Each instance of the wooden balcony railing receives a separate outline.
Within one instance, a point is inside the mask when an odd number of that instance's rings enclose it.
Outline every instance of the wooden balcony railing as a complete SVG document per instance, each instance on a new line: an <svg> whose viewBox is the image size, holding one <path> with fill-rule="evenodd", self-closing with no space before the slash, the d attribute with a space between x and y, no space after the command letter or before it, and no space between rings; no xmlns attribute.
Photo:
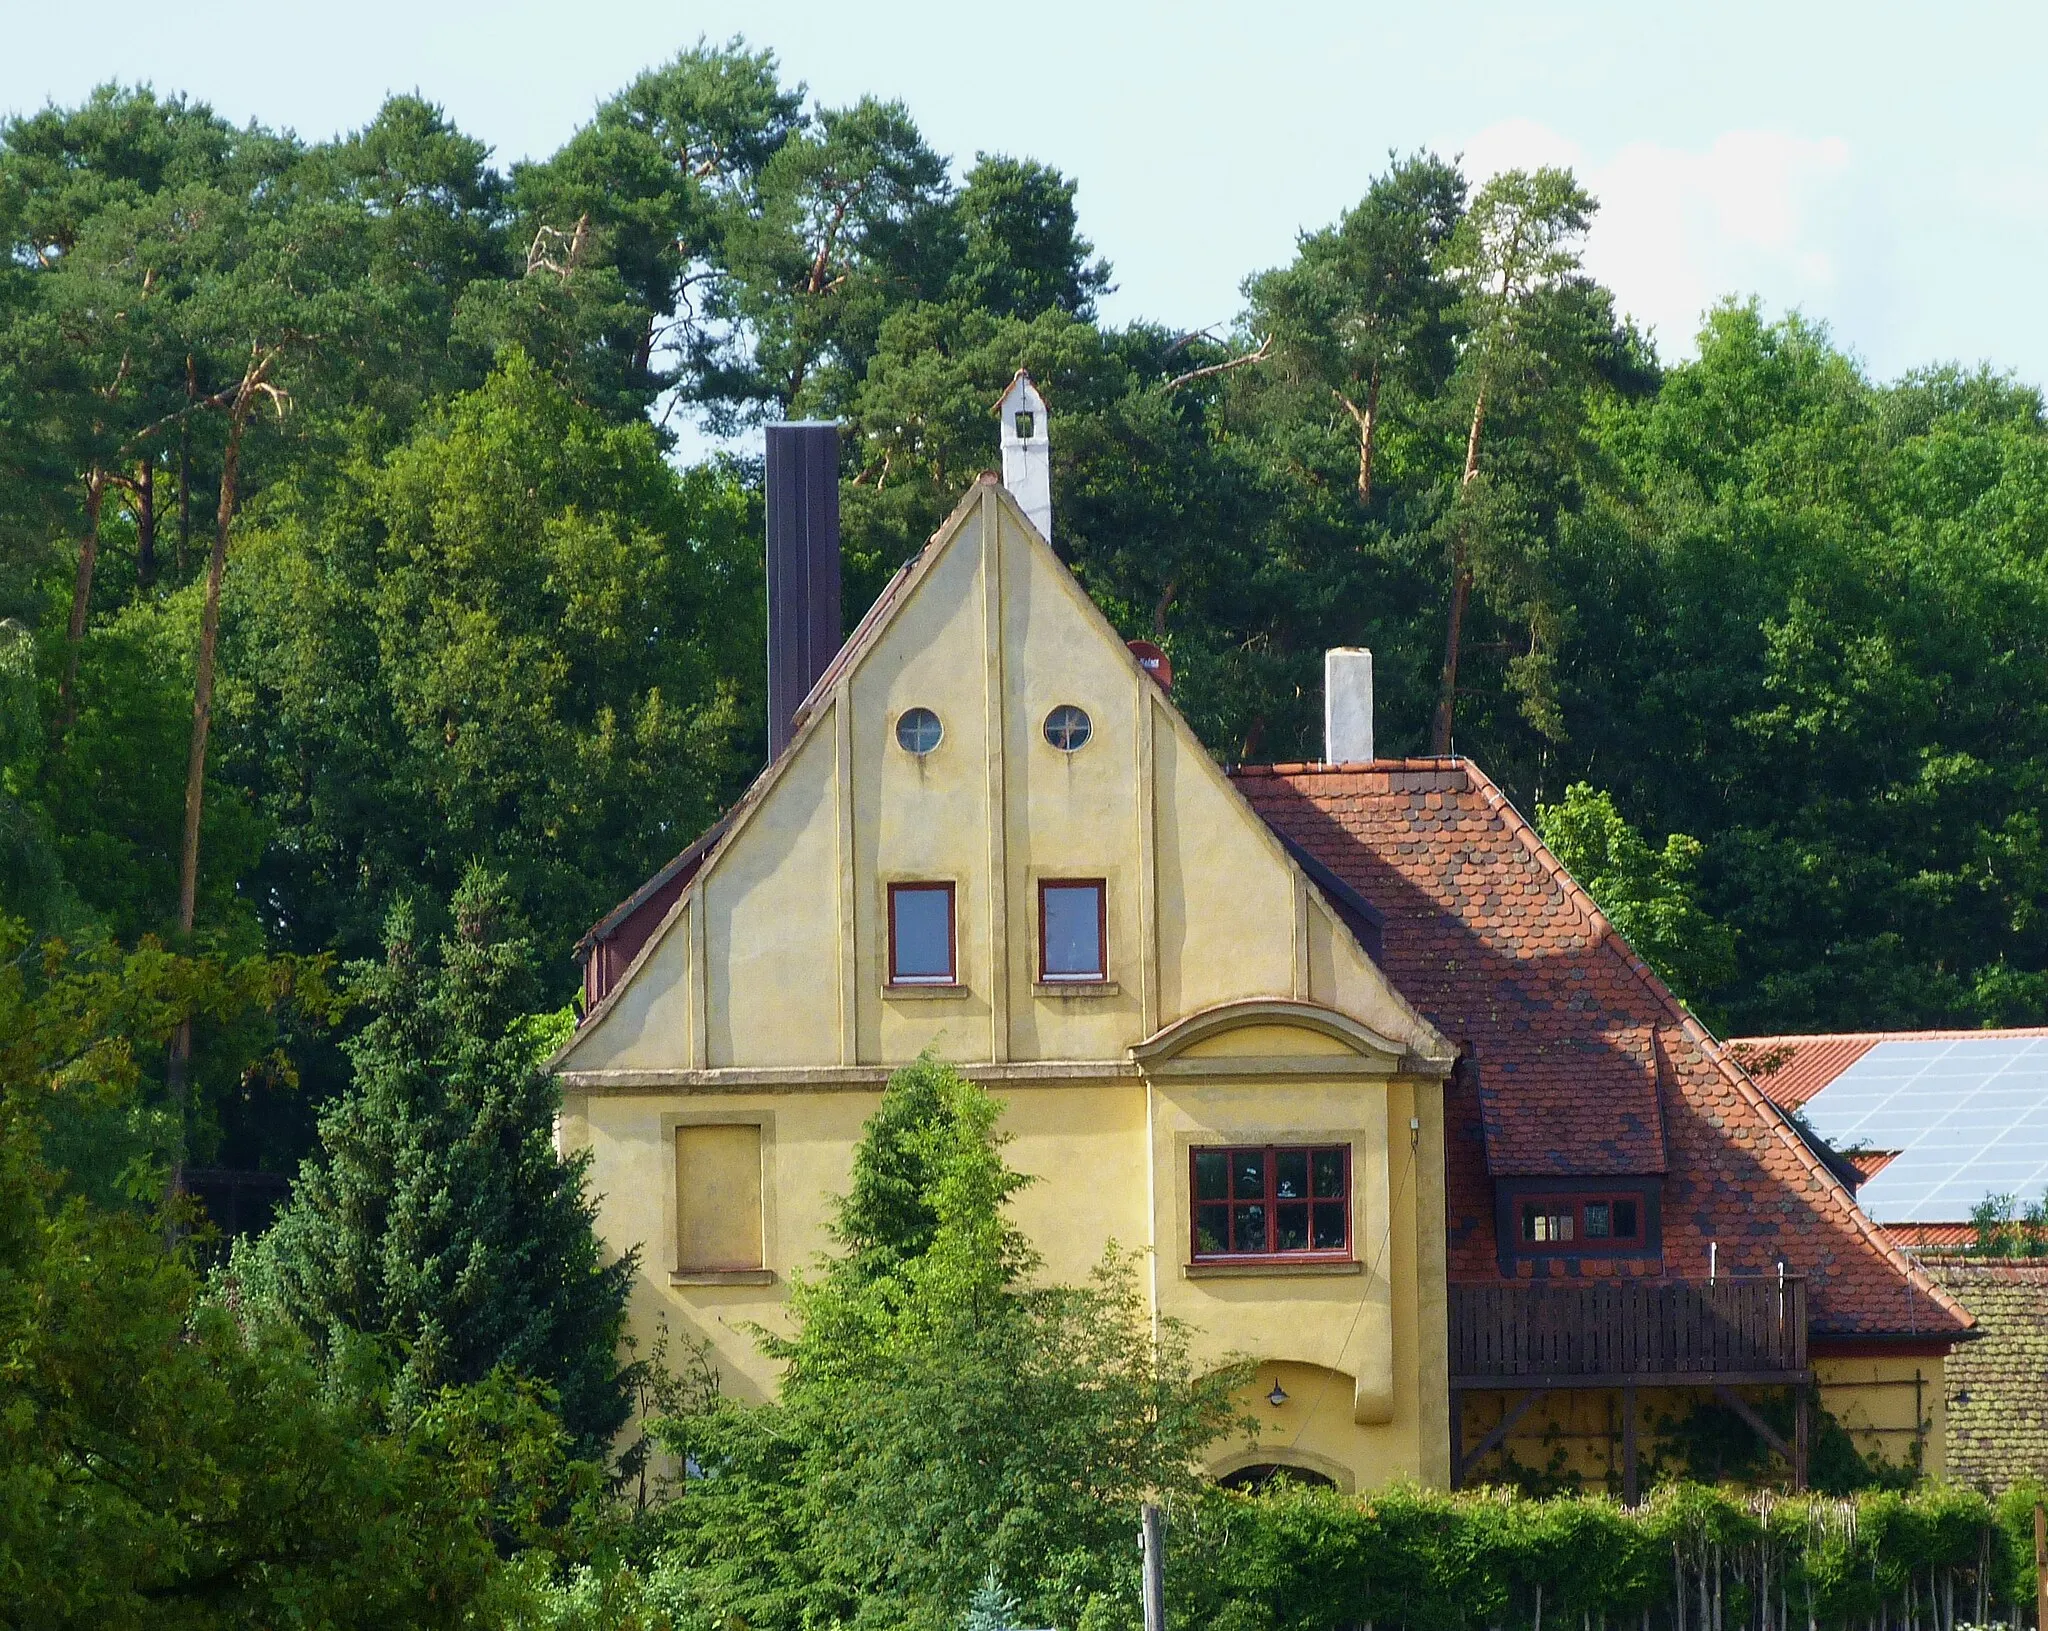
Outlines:
<svg viewBox="0 0 2048 1631"><path fill-rule="evenodd" d="M1659 1385L1697 1378L1701 1385L1788 1381L1807 1369L1806 1284L1795 1276L1692 1281L1611 1279L1454 1285L1450 1288L1450 1371L1453 1388Z"/></svg>

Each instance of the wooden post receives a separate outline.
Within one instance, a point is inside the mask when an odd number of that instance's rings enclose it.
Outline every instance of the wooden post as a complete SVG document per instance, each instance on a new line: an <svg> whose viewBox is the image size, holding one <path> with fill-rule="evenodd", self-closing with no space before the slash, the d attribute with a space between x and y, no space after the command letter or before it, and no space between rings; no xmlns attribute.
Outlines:
<svg viewBox="0 0 2048 1631"><path fill-rule="evenodd" d="M2034 1531L2037 1598L2037 1627L2048 1626L2048 1508L2037 1500L2034 1517Z"/></svg>
<svg viewBox="0 0 2048 1631"><path fill-rule="evenodd" d="M1795 1423L1795 1450L1792 1469L1794 1493L1803 1492L1807 1489L1810 1433L1809 1398L1809 1385L1802 1381L1796 1388Z"/></svg>
<svg viewBox="0 0 2048 1631"><path fill-rule="evenodd" d="M1156 1503L1145 1502L1141 1512L1141 1533L1143 1552L1143 1611L1144 1631L1165 1631L1163 1576L1163 1529L1161 1511Z"/></svg>
<svg viewBox="0 0 2048 1631"><path fill-rule="evenodd" d="M1450 1392L1449 1419L1450 1465L1451 1489L1456 1490L1462 1485L1463 1441L1462 1422L1464 1395L1455 1389Z"/></svg>
<svg viewBox="0 0 2048 1631"><path fill-rule="evenodd" d="M1636 1388L1631 1384L1622 1389L1622 1408L1623 1500L1627 1507L1634 1508L1640 1501L1637 1441L1637 1401Z"/></svg>

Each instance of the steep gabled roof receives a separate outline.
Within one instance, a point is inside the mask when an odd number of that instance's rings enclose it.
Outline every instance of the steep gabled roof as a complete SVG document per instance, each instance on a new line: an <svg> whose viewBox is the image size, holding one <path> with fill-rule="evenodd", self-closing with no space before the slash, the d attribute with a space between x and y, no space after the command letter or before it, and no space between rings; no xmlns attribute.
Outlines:
<svg viewBox="0 0 2048 1631"><path fill-rule="evenodd" d="M1372 902L1384 919L1383 966L1395 985L1468 1055L1446 1092L1450 1274L1457 1281L1496 1279L1501 1271L1494 1225L1494 1177L1662 1176L1663 1273L1704 1278L1712 1242L1722 1274L1772 1273L1779 1258L1809 1279L1813 1323L1818 1334L1950 1338L1968 1329L1969 1316L1869 1222L1830 1167L1630 948L1497 787L1467 760L1438 759L1238 769L1237 784L1267 821ZM1646 1272L1639 1261L1576 1259L1583 1274Z"/></svg>
<svg viewBox="0 0 2048 1631"><path fill-rule="evenodd" d="M990 497L1050 556L1050 547L994 473L983 472L920 552L896 573L795 711L788 744L712 828L588 932L577 946L584 960L586 1004L579 1031L550 1062L561 1068L591 1025L602 1017L653 950L691 891L736 843L818 726L836 686L881 642L893 618L908 603L985 497ZM1219 775L1216 789L1240 811L1246 833L1271 852L1360 942L1367 964L1377 973L1371 952L1375 910L1240 803L1242 789ZM1398 1033L1414 1069L1448 1070L1451 1051L1397 987L1374 978L1381 996L1401 1017ZM1187 747L1200 751L1182 717L1078 583L1064 575L1075 602L1177 728L1188 735ZM1322 894L1327 882L1335 898Z"/></svg>

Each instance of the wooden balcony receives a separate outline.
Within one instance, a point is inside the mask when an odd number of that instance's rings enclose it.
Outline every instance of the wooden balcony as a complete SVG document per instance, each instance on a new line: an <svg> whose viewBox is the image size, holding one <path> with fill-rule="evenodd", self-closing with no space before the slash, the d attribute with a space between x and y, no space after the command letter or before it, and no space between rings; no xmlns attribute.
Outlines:
<svg viewBox="0 0 2048 1631"><path fill-rule="evenodd" d="M1454 1285L1450 1288L1449 1365L1453 1389L1787 1383L1807 1371L1806 1285L1800 1278L1763 1277L1694 1281L1610 1279Z"/></svg>
<svg viewBox="0 0 2048 1631"><path fill-rule="evenodd" d="M1803 1279L1719 1278L1711 1282L1611 1279L1451 1286L1449 1330L1453 1483L1461 1485L1549 1391L1560 1389L1611 1388L1621 1390L1624 1498L1633 1505L1638 1493L1636 1390L1645 1387L1694 1387L1707 1390L1749 1424L1791 1466L1794 1488L1804 1488L1807 1450L1807 1298ZM1468 1453L1462 1444L1463 1395L1477 1391L1519 1393L1490 1432ZM1796 1388L1795 1432L1789 1444L1734 1389L1758 1385Z"/></svg>

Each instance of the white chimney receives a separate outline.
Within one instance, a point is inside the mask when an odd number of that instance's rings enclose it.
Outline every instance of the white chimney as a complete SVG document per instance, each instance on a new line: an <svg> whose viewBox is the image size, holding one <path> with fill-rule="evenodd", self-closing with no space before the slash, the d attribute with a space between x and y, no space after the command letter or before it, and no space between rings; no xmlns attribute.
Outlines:
<svg viewBox="0 0 2048 1631"><path fill-rule="evenodd" d="M1325 763L1367 762L1374 758L1374 707L1371 651L1364 648L1332 648L1325 653Z"/></svg>
<svg viewBox="0 0 2048 1631"><path fill-rule="evenodd" d="M1019 368L999 404L1003 483L1047 542L1052 539L1052 509L1048 428L1046 405L1026 372Z"/></svg>

